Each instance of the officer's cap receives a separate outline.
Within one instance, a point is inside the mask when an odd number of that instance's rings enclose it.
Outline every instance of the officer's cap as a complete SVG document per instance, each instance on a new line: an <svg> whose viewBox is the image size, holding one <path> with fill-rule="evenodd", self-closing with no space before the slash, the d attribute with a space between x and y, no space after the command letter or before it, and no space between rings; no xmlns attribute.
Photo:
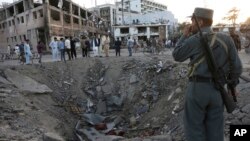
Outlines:
<svg viewBox="0 0 250 141"><path fill-rule="evenodd" d="M196 7L193 14L197 17L200 18L210 19L211 21L213 18L213 12L215 12L211 9L205 8L201 8L197 7L197 9Z"/></svg>

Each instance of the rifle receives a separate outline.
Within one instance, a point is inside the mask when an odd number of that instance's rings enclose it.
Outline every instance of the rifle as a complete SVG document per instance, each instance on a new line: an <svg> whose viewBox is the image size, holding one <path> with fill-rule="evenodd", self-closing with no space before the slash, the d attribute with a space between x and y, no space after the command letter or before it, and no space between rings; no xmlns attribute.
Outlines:
<svg viewBox="0 0 250 141"><path fill-rule="evenodd" d="M225 89L223 85L224 85L223 82L218 81L222 78L223 75L225 79L225 77L222 70L217 66L213 55L211 50L207 43L207 38L204 37L200 28L198 22L197 18L195 14L193 14L193 17L198 28L199 33L201 37L201 42L203 46L203 49L205 53L205 57L208 65L208 69L209 69L212 75L213 80L215 84L215 87L219 90L223 101L225 106L228 113L232 113L236 107L236 103L233 101L232 97L230 97Z"/></svg>

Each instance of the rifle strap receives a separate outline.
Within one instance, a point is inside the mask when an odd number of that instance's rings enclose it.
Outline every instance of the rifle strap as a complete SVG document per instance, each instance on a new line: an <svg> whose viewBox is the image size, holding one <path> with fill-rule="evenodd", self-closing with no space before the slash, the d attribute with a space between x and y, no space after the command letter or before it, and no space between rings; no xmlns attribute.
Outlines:
<svg viewBox="0 0 250 141"><path fill-rule="evenodd" d="M188 77L194 76L193 75L193 74L198 66L205 60L205 56L203 52L198 58L197 61L191 64L189 64L189 70ZM215 33L212 37L212 39L209 46L212 48L217 38Z"/></svg>
<svg viewBox="0 0 250 141"><path fill-rule="evenodd" d="M189 70L188 77L194 76L193 75L193 74L198 66L205 60L205 58L204 54L202 54L198 57L197 61L196 61L191 64L189 64ZM212 37L212 39L210 43L210 47L212 48L215 42L216 41L217 41L222 45L226 52L227 55L228 53L228 48L225 42L219 38L217 37L216 32ZM221 66L223 66L227 63L223 63L225 64Z"/></svg>

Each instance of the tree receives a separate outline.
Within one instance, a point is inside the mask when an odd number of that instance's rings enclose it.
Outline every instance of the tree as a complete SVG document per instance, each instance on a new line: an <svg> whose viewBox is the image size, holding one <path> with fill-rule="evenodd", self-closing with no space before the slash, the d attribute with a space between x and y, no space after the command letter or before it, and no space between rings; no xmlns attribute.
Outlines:
<svg viewBox="0 0 250 141"><path fill-rule="evenodd" d="M192 23L184 22L182 23L178 23L178 30L177 28L178 32L179 32L183 30L187 25L191 24Z"/></svg>
<svg viewBox="0 0 250 141"><path fill-rule="evenodd" d="M238 19L239 10L235 7L234 7L230 10L229 10L227 15L229 15L223 18L223 19L227 20L232 22L232 23L235 28L237 17Z"/></svg>
<svg viewBox="0 0 250 141"><path fill-rule="evenodd" d="M246 25L250 25L250 17L248 17L246 21L243 23Z"/></svg>

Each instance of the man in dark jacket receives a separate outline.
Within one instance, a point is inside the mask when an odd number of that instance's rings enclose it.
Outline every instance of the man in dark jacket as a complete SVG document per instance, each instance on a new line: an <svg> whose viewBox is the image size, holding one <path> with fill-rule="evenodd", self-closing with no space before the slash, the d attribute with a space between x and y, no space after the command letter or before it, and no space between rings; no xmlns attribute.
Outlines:
<svg viewBox="0 0 250 141"><path fill-rule="evenodd" d="M20 51L19 56L20 63L24 64L25 62L25 57L24 46L24 42L22 42L19 46L19 53Z"/></svg>
<svg viewBox="0 0 250 141"><path fill-rule="evenodd" d="M45 46L43 42L41 41L39 41L37 46L37 50L39 55L39 61L37 62L41 63L42 55L43 51L45 48Z"/></svg>
<svg viewBox="0 0 250 141"><path fill-rule="evenodd" d="M241 43L240 36L239 35L235 33L235 28L234 28L230 29L229 33L230 31L230 36L231 36L234 42L236 49L238 52L241 51Z"/></svg>
<svg viewBox="0 0 250 141"><path fill-rule="evenodd" d="M75 45L75 39L74 41L72 37L70 37L71 50L71 54L72 60L75 56L75 60L77 57Z"/></svg>
<svg viewBox="0 0 250 141"><path fill-rule="evenodd" d="M116 57L119 53L119 57L120 55L121 42L118 37L116 41L115 40L115 45Z"/></svg>

